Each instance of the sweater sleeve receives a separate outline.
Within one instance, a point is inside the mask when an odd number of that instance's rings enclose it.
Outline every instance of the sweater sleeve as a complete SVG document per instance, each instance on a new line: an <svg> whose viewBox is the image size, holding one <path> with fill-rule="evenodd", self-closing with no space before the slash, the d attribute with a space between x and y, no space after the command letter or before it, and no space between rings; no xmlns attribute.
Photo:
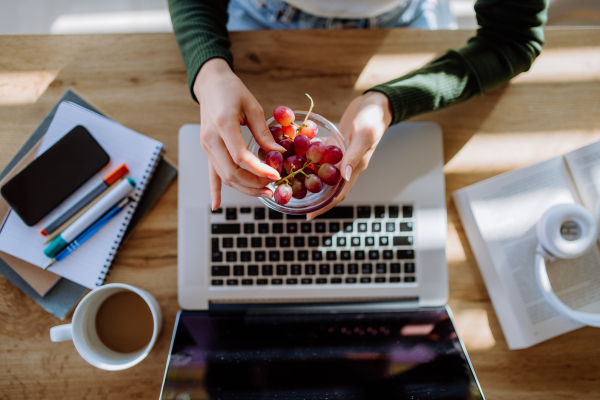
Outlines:
<svg viewBox="0 0 600 400"><path fill-rule="evenodd" d="M541 51L541 47L544 42L544 25L546 21L547 0L478 0L475 4L477 20L480 26L475 37L471 38L465 46L456 51L451 49L444 55L421 68L396 79L376 86L367 90L381 92L389 98L393 114L392 125L422 113L435 110L464 101L476 94L482 95L507 82L517 75L528 70Z"/></svg>
<svg viewBox="0 0 600 400"><path fill-rule="evenodd" d="M192 97L196 101L198 101L193 91L194 80L204 63L213 58L221 58L227 61L233 70L233 57L229 49L231 45L226 27L228 19L228 0L168 0L168 5L174 32L182 54L188 75L188 83Z"/></svg>

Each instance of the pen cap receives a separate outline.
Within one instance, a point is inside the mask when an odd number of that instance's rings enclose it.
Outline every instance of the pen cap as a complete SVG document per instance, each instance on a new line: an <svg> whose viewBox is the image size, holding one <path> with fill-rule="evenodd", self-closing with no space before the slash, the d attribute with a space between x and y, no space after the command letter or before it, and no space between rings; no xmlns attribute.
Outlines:
<svg viewBox="0 0 600 400"><path fill-rule="evenodd" d="M118 167L110 173L103 178L106 184L111 185L119 179L129 172L129 170L127 166L123 163Z"/></svg>
<svg viewBox="0 0 600 400"><path fill-rule="evenodd" d="M47 257L52 258L68 245L68 244L60 235L54 239L48 246L44 251L44 253Z"/></svg>

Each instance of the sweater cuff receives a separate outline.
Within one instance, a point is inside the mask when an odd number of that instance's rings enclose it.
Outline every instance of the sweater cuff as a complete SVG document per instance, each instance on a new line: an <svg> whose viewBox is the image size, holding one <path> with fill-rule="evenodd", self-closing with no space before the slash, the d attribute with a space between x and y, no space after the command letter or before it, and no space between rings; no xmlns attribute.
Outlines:
<svg viewBox="0 0 600 400"><path fill-rule="evenodd" d="M199 102L193 90L196 78L202 67L206 62L212 59L220 58L225 60L233 71L233 59L232 55L229 51L222 49L214 49L195 53L195 56L189 59L187 67L188 77L188 85L193 100L198 103Z"/></svg>
<svg viewBox="0 0 600 400"><path fill-rule="evenodd" d="M392 114L392 120L389 126L397 124L405 120L403 110L405 110L404 103L404 99L405 93L403 89L399 90L392 90L384 84L381 85L378 85L366 90L363 94L370 92L378 92L383 94L387 97L389 101Z"/></svg>

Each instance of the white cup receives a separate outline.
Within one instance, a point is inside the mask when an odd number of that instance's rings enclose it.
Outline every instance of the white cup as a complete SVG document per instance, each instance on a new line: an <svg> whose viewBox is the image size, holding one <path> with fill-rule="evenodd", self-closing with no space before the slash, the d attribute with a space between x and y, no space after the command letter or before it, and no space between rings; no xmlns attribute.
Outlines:
<svg viewBox="0 0 600 400"><path fill-rule="evenodd" d="M83 359L97 368L112 371L127 369L141 362L148 354L154 345L160 332L162 324L162 314L159 304L152 295L144 290L126 284L115 283L102 286L93 290L84 297L78 305L74 312L71 324L56 326L50 329L50 338L54 342L73 340L76 349ZM151 340L145 348L131 353L121 353L113 350L104 345L98 336L95 325L96 315L101 304L110 296L123 291L130 291L136 293L146 302L150 309L153 317L154 327Z"/></svg>

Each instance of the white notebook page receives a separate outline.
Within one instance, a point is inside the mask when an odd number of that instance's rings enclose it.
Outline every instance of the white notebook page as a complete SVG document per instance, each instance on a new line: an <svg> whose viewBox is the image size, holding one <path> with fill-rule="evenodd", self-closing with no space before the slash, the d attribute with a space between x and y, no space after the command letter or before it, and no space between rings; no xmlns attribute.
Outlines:
<svg viewBox="0 0 600 400"><path fill-rule="evenodd" d="M104 176L122 163L126 164L130 171L128 176L136 182L136 187L130 194L134 201L65 259L52 265L48 270L89 288L94 288L103 282L105 272L111 262L125 230L156 164L163 144L70 102L61 103L38 151L38 156L77 125L83 125L110 156L110 163L84 184L51 213L33 227L28 227L15 212L11 212L0 232L0 250L40 267L45 266L49 260L42 252L48 246L42 242L46 239L39 232L40 227L47 221L62 210L75 198L98 183Z"/></svg>

